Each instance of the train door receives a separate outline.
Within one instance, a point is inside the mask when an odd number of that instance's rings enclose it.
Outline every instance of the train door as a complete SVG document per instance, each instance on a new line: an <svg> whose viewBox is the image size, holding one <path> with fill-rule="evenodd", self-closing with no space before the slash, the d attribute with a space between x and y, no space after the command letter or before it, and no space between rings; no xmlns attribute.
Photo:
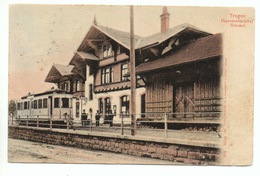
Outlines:
<svg viewBox="0 0 260 176"><path fill-rule="evenodd" d="M173 101L174 99L174 104L173 109L174 107L174 112L178 114L175 115L175 117L184 118L190 117L194 117L194 96L194 85L193 83L189 83L187 84L174 86L174 92L173 97L174 95Z"/></svg>
<svg viewBox="0 0 260 176"><path fill-rule="evenodd" d="M53 103L52 96L47 97L49 98L49 115L52 116L53 114Z"/></svg>

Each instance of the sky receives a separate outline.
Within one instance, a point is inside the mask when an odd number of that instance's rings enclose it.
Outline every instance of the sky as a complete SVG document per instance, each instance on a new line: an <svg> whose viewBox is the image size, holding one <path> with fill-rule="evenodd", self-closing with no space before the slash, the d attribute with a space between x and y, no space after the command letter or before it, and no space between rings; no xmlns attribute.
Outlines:
<svg viewBox="0 0 260 176"><path fill-rule="evenodd" d="M116 29L129 32L130 27L129 6L89 5L11 5L9 11L9 76L9 100L13 99L16 100L29 93L40 93L50 88L55 85L44 81L53 64L62 64L67 65L73 57L73 53L76 51L92 24L95 15L98 25L107 26ZM221 32L221 24L213 25L212 20L220 21L219 17L213 17L216 13L217 9L209 9L185 7L176 7L168 6L168 11L170 14L170 28L182 23L189 23L199 28L208 32L215 33ZM134 22L135 34L146 36L156 33L160 31L160 16L162 13L162 6L136 6L134 9Z"/></svg>

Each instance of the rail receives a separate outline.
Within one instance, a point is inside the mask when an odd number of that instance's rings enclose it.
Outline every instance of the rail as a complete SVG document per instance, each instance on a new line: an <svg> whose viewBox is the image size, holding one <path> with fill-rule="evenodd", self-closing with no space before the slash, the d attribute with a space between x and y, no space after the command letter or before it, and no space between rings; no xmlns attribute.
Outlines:
<svg viewBox="0 0 260 176"><path fill-rule="evenodd" d="M131 136L131 130L135 130L135 136L165 139L181 139L189 141L204 141L208 145L212 145L221 140L221 123L220 112L211 112L207 117L208 112L199 113L203 115L193 112L189 112L185 113L152 113L134 114L137 117L135 122L131 122L131 114L101 114L99 120L95 119L95 115L91 115L85 120L78 119L68 115L61 119L57 116L42 115L40 116L13 116L9 118L9 126L24 126L30 128L46 128L51 130L54 129L65 129L69 131L79 131L91 133L102 133L125 136Z"/></svg>

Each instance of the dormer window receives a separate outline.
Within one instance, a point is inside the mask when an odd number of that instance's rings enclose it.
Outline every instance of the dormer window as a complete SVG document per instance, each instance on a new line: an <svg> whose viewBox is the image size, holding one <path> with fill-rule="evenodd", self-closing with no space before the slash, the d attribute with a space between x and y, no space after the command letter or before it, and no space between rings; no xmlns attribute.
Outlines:
<svg viewBox="0 0 260 176"><path fill-rule="evenodd" d="M61 90L68 91L68 84L69 83L65 82L61 84Z"/></svg>
<svg viewBox="0 0 260 176"><path fill-rule="evenodd" d="M80 91L80 81L78 79L76 82L76 91Z"/></svg>
<svg viewBox="0 0 260 176"><path fill-rule="evenodd" d="M110 43L107 43L102 45L103 53L103 58L107 58L113 56L113 54L112 47Z"/></svg>

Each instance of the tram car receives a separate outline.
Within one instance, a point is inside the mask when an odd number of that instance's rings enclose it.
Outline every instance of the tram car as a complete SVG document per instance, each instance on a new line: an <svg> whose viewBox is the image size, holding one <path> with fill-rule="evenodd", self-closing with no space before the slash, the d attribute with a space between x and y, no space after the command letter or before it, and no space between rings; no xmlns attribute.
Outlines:
<svg viewBox="0 0 260 176"><path fill-rule="evenodd" d="M51 120L53 125L58 124L66 124L68 119L72 117L72 102L73 96L67 92L63 90L53 88L51 89L41 93L33 94L29 94L21 98L21 100L17 101L17 116L20 125L28 125L28 121L29 122L29 126L33 126L37 123L42 124L49 124Z"/></svg>

